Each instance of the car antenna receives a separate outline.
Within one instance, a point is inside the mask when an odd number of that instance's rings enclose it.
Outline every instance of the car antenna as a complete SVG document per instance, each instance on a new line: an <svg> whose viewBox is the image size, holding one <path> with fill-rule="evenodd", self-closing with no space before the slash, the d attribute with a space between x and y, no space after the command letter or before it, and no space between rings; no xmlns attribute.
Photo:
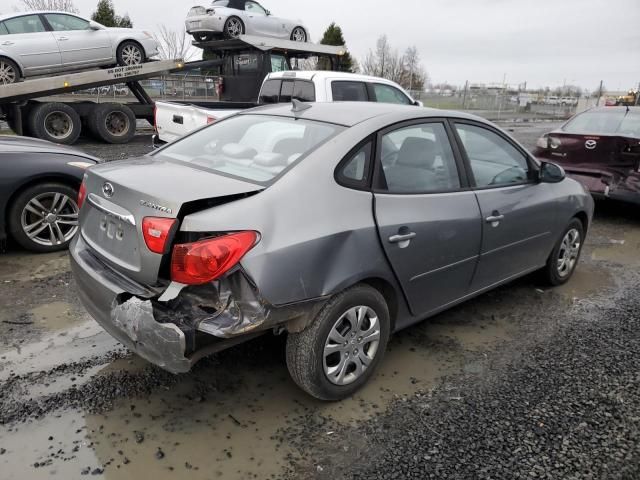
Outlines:
<svg viewBox="0 0 640 480"><path fill-rule="evenodd" d="M297 99L292 99L292 109L291 111L295 114L299 113L311 108L311 105L307 103L304 103Z"/></svg>

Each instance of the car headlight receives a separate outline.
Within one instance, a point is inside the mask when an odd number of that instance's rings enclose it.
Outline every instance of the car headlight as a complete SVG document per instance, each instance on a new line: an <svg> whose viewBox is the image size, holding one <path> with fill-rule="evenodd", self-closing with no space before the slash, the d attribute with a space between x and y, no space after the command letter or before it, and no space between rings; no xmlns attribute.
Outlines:
<svg viewBox="0 0 640 480"><path fill-rule="evenodd" d="M548 137L545 135L537 139L536 144L536 146L543 149L547 149L549 146L548 141Z"/></svg>
<svg viewBox="0 0 640 480"><path fill-rule="evenodd" d="M143 32L148 38L153 39L154 39L153 33L152 35L150 32L146 31Z"/></svg>
<svg viewBox="0 0 640 480"><path fill-rule="evenodd" d="M91 162L79 161L69 161L71 162L67 162L67 165L83 169L85 169L89 167L94 165L95 164Z"/></svg>

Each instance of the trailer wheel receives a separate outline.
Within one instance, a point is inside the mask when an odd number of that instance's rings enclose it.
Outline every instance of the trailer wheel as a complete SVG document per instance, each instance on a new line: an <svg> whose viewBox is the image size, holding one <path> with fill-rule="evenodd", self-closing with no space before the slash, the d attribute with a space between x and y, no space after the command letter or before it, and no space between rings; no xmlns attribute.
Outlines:
<svg viewBox="0 0 640 480"><path fill-rule="evenodd" d="M77 112L71 107L63 103L42 103L31 110L28 120L29 133L38 138L61 144L65 144L69 145L75 143L81 132L81 119Z"/></svg>
<svg viewBox="0 0 640 480"><path fill-rule="evenodd" d="M135 134L136 128L136 117L132 110L126 105L115 103L106 103L98 105L92 110L87 119L89 128L96 137L107 143L114 144L120 144L129 142Z"/></svg>

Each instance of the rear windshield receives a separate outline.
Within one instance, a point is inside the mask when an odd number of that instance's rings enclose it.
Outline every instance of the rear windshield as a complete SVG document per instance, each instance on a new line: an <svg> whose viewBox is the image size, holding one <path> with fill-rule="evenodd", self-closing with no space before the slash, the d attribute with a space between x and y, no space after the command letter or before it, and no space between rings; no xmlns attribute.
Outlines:
<svg viewBox="0 0 640 480"><path fill-rule="evenodd" d="M158 158L178 161L200 166L218 173L262 184L271 183L278 176L311 152L328 139L346 129L337 125L293 118L261 115L238 115L211 125L168 146L155 154Z"/></svg>
<svg viewBox="0 0 640 480"><path fill-rule="evenodd" d="M597 134L629 136L640 138L640 112L630 110L628 112L624 109L613 109L611 110L605 110L587 111L576 116L565 125L562 129L564 132L576 134Z"/></svg>
<svg viewBox="0 0 640 480"><path fill-rule="evenodd" d="M284 103L291 102L292 98L305 102L315 102L316 98L315 91L315 86L313 82L305 80L281 79L271 79L264 82L260 92L259 102L261 104Z"/></svg>

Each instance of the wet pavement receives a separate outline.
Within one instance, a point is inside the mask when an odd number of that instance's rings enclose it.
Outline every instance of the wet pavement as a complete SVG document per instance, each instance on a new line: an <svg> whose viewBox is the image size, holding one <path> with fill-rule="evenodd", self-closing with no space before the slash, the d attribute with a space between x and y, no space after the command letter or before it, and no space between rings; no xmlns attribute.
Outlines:
<svg viewBox="0 0 640 480"><path fill-rule="evenodd" d="M173 376L130 354L91 320L78 302L65 253L34 255L13 248L0 258L0 475L1 479L80 478L86 475L109 479L155 478L232 479L261 478L349 478L361 474L363 479L385 477L385 466L375 466L387 441L394 456L401 457L405 449L423 465L432 465L413 444L422 437L402 437L411 426L394 427L415 414L415 399L448 397L449 411L439 402L420 406L442 418L458 410L458 399L465 397L466 390L493 378L497 372L511 379L508 366L530 348L545 352L545 343L558 338L557 333L589 312L619 304L637 287L640 268L640 212L622 204L600 203L577 273L567 285L556 289L542 288L534 277L526 277L394 335L380 369L371 382L353 397L339 403L324 403L307 397L290 381L284 358L284 337L264 336L200 362L190 374ZM511 132L529 146L550 126L517 127ZM638 419L622 417L618 434L622 439L638 432ZM141 136L134 146L108 150L114 159L149 146ZM435 430L435 437L451 435L448 424L423 425ZM389 469L389 479L412 476L399 469ZM103 147L89 144L82 147L99 154ZM475 478L448 472L447 478ZM517 476L495 475L491 478L527 478ZM415 478L429 478L418 468ZM605 450L596 450L604 460Z"/></svg>

